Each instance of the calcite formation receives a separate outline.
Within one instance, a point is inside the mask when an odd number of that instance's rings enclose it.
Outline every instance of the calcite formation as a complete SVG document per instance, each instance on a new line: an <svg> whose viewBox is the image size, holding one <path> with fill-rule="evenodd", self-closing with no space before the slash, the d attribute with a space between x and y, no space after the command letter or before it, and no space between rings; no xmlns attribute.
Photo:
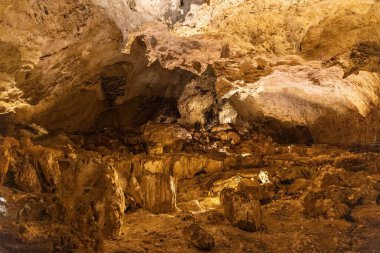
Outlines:
<svg viewBox="0 0 380 253"><path fill-rule="evenodd" d="M1 0L0 5L0 252L291 252L380 252L380 147L380 2L375 0L155 0L27 0Z"/></svg>

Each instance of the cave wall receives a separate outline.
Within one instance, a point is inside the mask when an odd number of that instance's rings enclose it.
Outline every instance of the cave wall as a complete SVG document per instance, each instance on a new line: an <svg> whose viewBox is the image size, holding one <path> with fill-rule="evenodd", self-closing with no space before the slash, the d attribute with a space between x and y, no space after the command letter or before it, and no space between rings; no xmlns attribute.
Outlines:
<svg viewBox="0 0 380 253"><path fill-rule="evenodd" d="M371 0L329 1L322 0L292 1L221 1L135 1L119 0L107 1L95 0L46 2L37 0L29 1L3 1L0 5L0 116L2 121L24 124L36 123L51 131L84 131L106 127L124 127L163 117L165 111L174 120L191 127L198 123L208 125L224 122L233 124L244 119L253 127L265 128L279 139L292 140L288 135L299 129L307 129L307 138L319 143L346 143L369 142L376 139L379 89L379 3ZM216 73L211 83L201 81L208 67ZM204 108L192 115L192 105L205 103ZM203 89L207 95L202 97ZM134 121L137 115L142 117Z"/></svg>

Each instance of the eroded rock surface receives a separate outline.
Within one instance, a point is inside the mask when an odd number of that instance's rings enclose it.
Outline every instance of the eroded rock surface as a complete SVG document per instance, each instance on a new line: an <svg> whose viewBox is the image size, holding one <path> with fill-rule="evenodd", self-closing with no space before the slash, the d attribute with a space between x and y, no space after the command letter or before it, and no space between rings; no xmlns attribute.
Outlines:
<svg viewBox="0 0 380 253"><path fill-rule="evenodd" d="M308 237L310 244L319 249L343 250L352 232L359 228L357 223L366 218L367 213L356 214L357 210L364 208L376 210L379 193L378 153L353 153L344 149L318 145L309 146L287 146L277 144L263 134L250 131L240 134L222 124L207 130L195 130L184 132L189 137L179 153L172 153L177 141L166 143L168 147L158 154L135 154L136 150L143 152L140 141L124 143L125 137L109 131L85 136L59 134L34 138L24 138L20 143L11 138L2 138L3 143L8 142L7 150L9 164L0 193L2 222L1 230L5 237L13 238L4 247L9 253L15 244L23 250L37 249L52 252L61 250L111 252L118 247L138 247L142 245L149 250L160 249L171 252L175 249L187 252L194 252L198 249L226 252L238 247L240 251L248 248L265 251L275 250L280 245L267 245L267 237L272 241L281 237L284 232L277 224L285 221L292 237L288 244L281 246L284 251L292 249L302 251L308 245L298 245L300 225L316 237ZM319 242L328 223L337 222L327 233L342 233L337 241L332 238ZM241 141L235 143L229 139L212 137L218 131L235 132ZM358 248L376 249L373 243L359 238L351 244ZM155 124L155 128L164 127L168 132L165 136L178 136L178 125L167 129L167 123ZM248 233L243 236L261 242L256 246L241 241L242 233ZM196 135L209 136L209 141L199 142ZM44 231L44 238L38 238L34 231ZM141 138L153 131L149 128L144 128L147 132ZM133 139L129 132L128 140L140 138L138 134ZM49 229L57 227L54 233ZM51 226L43 226L47 221ZM225 233L232 234L227 239ZM59 242L48 244L50 240ZM108 148L103 145L109 143Z"/></svg>
<svg viewBox="0 0 380 253"><path fill-rule="evenodd" d="M201 250L218 252L379 252L380 158L379 154L380 30L380 3L374 0L305 0L299 1L207 0L68 0L46 1L2 0L0 7L0 252L197 252Z"/></svg>
<svg viewBox="0 0 380 253"><path fill-rule="evenodd" d="M252 232L260 229L261 225L261 205L259 201L254 199L250 199L249 194L242 192L236 192L232 189L227 188L221 192L221 201L224 207L224 211L226 216L231 222L233 225L238 227L243 230Z"/></svg>

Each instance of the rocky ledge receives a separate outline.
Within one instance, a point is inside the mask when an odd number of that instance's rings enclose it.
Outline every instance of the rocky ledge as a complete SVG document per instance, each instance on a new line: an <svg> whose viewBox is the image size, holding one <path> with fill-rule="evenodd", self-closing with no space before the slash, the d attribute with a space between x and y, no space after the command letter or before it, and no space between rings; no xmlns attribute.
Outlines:
<svg viewBox="0 0 380 253"><path fill-rule="evenodd" d="M291 0L156 0L55 0L1 0L0 5L0 252L6 252L268 252L380 252L380 175L379 169L380 104L380 2L375 0Z"/></svg>

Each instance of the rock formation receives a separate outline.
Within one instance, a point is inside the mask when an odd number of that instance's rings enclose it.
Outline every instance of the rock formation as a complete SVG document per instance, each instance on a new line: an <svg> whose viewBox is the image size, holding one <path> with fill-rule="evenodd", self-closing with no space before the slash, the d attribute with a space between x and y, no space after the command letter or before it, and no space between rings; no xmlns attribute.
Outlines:
<svg viewBox="0 0 380 253"><path fill-rule="evenodd" d="M380 250L380 176L379 172L380 100L380 2L376 0L230 0L55 0L1 0L0 5L0 252L376 252Z"/></svg>

